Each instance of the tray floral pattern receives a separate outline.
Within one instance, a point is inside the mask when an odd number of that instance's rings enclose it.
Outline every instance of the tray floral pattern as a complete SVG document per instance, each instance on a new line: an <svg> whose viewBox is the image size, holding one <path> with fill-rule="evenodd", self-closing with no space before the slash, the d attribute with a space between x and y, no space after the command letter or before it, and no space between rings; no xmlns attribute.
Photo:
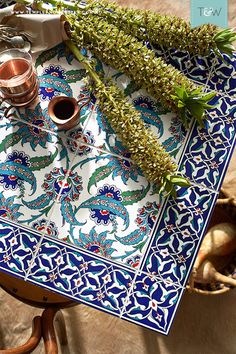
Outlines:
<svg viewBox="0 0 236 354"><path fill-rule="evenodd" d="M164 334L168 333L217 197L235 142L236 100L236 58L225 57L227 64L220 61L212 55L206 58L192 56L185 52L155 48L156 53L181 70L191 79L204 86L205 91L213 89L218 93L212 102L218 105L208 112L208 119L204 128L199 128L194 121L186 132L177 116L167 110L123 74L107 67L96 58L96 70L105 77L111 77L140 112L146 125L150 127L178 164L180 172L191 180L192 184L188 189L179 188L177 198L165 197L159 194L157 188L145 179L99 109L99 103L86 86L86 70L60 45L41 54L34 59L40 82L39 99L32 107L11 111L10 117L6 118L2 109L0 116L0 222L0 269L34 283L94 307ZM47 107L50 100L57 95L73 96L85 102L90 97L90 102L82 109L79 123L74 129L59 132L48 115ZM84 54L91 57L90 53L83 50Z"/></svg>

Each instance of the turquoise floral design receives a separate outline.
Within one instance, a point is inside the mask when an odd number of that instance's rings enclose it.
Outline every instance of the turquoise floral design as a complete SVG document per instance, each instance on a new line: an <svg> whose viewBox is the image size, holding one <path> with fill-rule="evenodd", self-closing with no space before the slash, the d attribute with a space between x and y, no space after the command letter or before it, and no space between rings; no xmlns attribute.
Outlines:
<svg viewBox="0 0 236 354"><path fill-rule="evenodd" d="M33 151L36 151L38 146L40 146L46 150L49 143L55 143L55 150L43 157L39 156L37 161L35 163L37 162L39 166L44 167L50 164L55 158L58 154L58 150L57 146L60 145L60 155L59 160L66 158L66 165L68 168L69 162L69 158L67 150L64 145L65 143L59 134L58 135L50 133L50 130L55 131L58 129L51 119L48 114L48 109L46 108L42 110L41 104L39 102L33 110L28 108L24 110L19 110L20 118L31 124L26 124L22 122L18 121L14 127L14 132L8 135L0 144L0 152L8 147L12 147L20 141L23 147L26 143L29 143ZM35 166L31 168L38 168Z"/></svg>
<svg viewBox="0 0 236 354"><path fill-rule="evenodd" d="M138 209L138 214L135 220L136 223L142 232L149 232L152 228L154 226L154 222L156 221L160 206L155 202L152 203L148 202L147 202L145 206L141 208Z"/></svg>
<svg viewBox="0 0 236 354"><path fill-rule="evenodd" d="M67 176L67 170L61 167L59 168L54 168L50 173L46 174L44 182L42 186L48 197L54 199L58 197L60 201L69 202L77 200L79 197L83 188L82 187L82 178L75 172L70 171Z"/></svg>
<svg viewBox="0 0 236 354"><path fill-rule="evenodd" d="M78 200L83 189L82 184L82 178L75 172L69 171L63 167L57 168L55 167L53 170L46 174L42 187L45 193L33 200L28 202L24 200L24 204L29 208L35 210L40 210L40 214L34 217L34 219L38 218L43 215L47 215L54 204L56 198L60 204L61 213L64 221L71 223L71 225L81 225L77 220L73 209L71 203L74 201Z"/></svg>
<svg viewBox="0 0 236 354"><path fill-rule="evenodd" d="M46 141L50 141L48 135L52 135L41 129L42 128L44 128L50 130L57 130L56 126L51 119L48 114L48 108L42 109L40 101L34 109L25 108L24 110L19 110L19 115L21 119L29 123L34 125L36 127L31 127L27 128L30 130L23 129L24 125L19 123L19 125L22 130L20 133L21 135L23 132L23 136L27 137L27 135L32 135L32 139L36 139L39 143L42 138L45 143L45 138L47 140ZM37 145L36 140L33 145Z"/></svg>
<svg viewBox="0 0 236 354"><path fill-rule="evenodd" d="M158 131L158 137L162 136L164 131L163 128L163 123L159 115L160 114L166 113L166 110L156 102L149 97L147 96L139 96L133 100L133 103L135 107L141 114L141 116L145 123L150 124L156 127Z"/></svg>
<svg viewBox="0 0 236 354"><path fill-rule="evenodd" d="M128 181L128 180L132 179L132 180L137 182L138 176L140 175L139 172L140 172L136 165L129 160L128 159L118 158L111 155L110 156L110 160L107 165L106 169L110 169L112 176L113 179L118 176L120 176L122 180L122 182L126 185ZM130 154L131 153L128 153L123 156L129 158Z"/></svg>
<svg viewBox="0 0 236 354"><path fill-rule="evenodd" d="M125 78L117 79L119 84L124 79L126 86L124 92L139 111L144 121L161 140L167 151L174 155L181 171L196 183L190 188L180 192L176 199L161 197L156 187L148 183L139 170L132 162L132 157L117 138L99 107L93 94L81 79L88 74L62 44L41 54L36 60L41 86L41 102L35 108L17 109L18 115L13 109L10 119L0 116L1 139L0 144L0 214L1 224L0 250L1 266L4 271L25 277L32 252L35 256L29 275L39 285L47 284L52 290L65 293L78 300L117 315L122 308L124 318L167 334L185 284L187 274L200 240L204 233L204 222L208 218L214 204L221 176L225 170L235 136L232 102L223 96L221 107L210 114L206 129L197 130L191 129L187 140L184 140L186 133L180 121L171 113L167 115L154 99L137 90L137 85ZM53 95L72 95L72 88L74 97L79 98L84 102L91 98L90 102L83 107L80 121L84 131L77 127L66 132L58 132L44 107ZM103 64L96 61L96 69L102 74ZM176 61L180 59L177 52ZM40 252L35 252L40 246Z"/></svg>
<svg viewBox="0 0 236 354"><path fill-rule="evenodd" d="M159 205L155 202L147 202L146 205L138 209L138 213L135 221L138 227L138 228L133 231L127 235L121 237L118 235L115 236L117 241L124 245L133 247L133 250L127 252L122 258L123 260L126 256L130 256L126 261L127 264L131 265L131 267L137 267L139 263L139 255L132 255L138 251L141 252L153 227L158 215L159 209Z"/></svg>
<svg viewBox="0 0 236 354"><path fill-rule="evenodd" d="M121 190L112 185L104 185L99 189L97 194L81 203L75 210L74 213L76 214L79 210L83 208L90 209L90 216L93 221L98 225L102 224L103 225L107 225L111 223L114 230L116 227L116 218L118 217L122 219L124 223L126 229L129 225L129 216L128 212L126 208L122 203Z"/></svg>
<svg viewBox="0 0 236 354"><path fill-rule="evenodd" d="M39 76L40 88L40 95L42 100L51 100L54 96L58 96L61 93L67 96L72 97L72 90L64 75L64 70L58 66L55 66L57 67L51 65L48 69L48 73L44 72L42 76Z"/></svg>
<svg viewBox="0 0 236 354"><path fill-rule="evenodd" d="M25 143L29 143L33 151L35 151L38 145L46 149L47 143L52 142L56 139L52 134L40 128L45 128L47 129L54 128L54 125L48 117L47 119L46 108L43 113L39 104L36 108L36 111L34 111L27 109L24 115L30 122L35 125L29 125L19 122L18 123L19 129L14 133L21 136L21 141L22 147Z"/></svg>
<svg viewBox="0 0 236 354"><path fill-rule="evenodd" d="M169 129L169 131L171 134L171 136L162 143L162 144L166 150L167 151L173 156L174 156L178 153L180 145L183 143L186 135L186 130L178 117L174 117L171 121L171 125Z"/></svg>
<svg viewBox="0 0 236 354"><path fill-rule="evenodd" d="M15 198L17 197L15 196L11 196L7 198L6 199L1 191L0 193L0 217L4 217L10 220L18 220L21 215L24 215L18 211L20 210L21 204L16 203Z"/></svg>
<svg viewBox="0 0 236 354"><path fill-rule="evenodd" d="M130 179L136 182L138 181L138 177L143 175L142 174L141 170L129 159L130 153L126 151L122 151L124 158L122 157L115 156L109 153L108 154L104 153L100 153L99 155L85 159L81 161L73 167L74 170L77 166L81 167L94 159L96 162L101 161L108 160L106 166L101 166L95 169L91 175L89 179L88 188L88 192L94 184L96 186L99 182L111 175L114 181L116 177L120 177L123 183L126 185ZM122 150L122 146L120 142L116 140L116 145L110 148L111 152L118 155L121 150ZM85 147L85 149L91 147ZM148 190L145 191L148 192Z"/></svg>
<svg viewBox="0 0 236 354"><path fill-rule="evenodd" d="M84 233L80 230L78 239L74 239L75 244L78 246L105 257L110 258L114 251L117 251L111 246L114 242L114 240L109 240L108 237L108 232L106 231L99 233L95 232L95 227L93 227L88 234Z"/></svg>

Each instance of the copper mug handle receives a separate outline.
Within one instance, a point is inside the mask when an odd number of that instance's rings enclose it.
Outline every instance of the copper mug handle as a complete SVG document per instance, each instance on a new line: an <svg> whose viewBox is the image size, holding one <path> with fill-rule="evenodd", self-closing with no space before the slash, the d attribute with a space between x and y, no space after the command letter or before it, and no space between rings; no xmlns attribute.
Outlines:
<svg viewBox="0 0 236 354"><path fill-rule="evenodd" d="M8 119L15 118L15 114L13 113L14 111L15 113L15 106L13 106L13 105L8 102L10 102L8 98L2 97L0 94L0 109L3 113L4 117L6 117ZM4 104L7 103L7 105ZM12 113L12 109L13 111Z"/></svg>
<svg viewBox="0 0 236 354"><path fill-rule="evenodd" d="M66 96L60 96L58 97L53 97L50 102L48 106L48 113L50 117L57 126L59 130L67 130L71 129L76 125L77 125L79 120L81 109L91 101L91 98L87 99L82 105L78 105L84 98L77 100L75 98Z"/></svg>

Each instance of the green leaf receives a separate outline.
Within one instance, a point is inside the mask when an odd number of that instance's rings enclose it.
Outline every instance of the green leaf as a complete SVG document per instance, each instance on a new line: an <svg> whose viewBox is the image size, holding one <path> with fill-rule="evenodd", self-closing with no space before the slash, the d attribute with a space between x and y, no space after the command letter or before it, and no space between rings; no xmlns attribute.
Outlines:
<svg viewBox="0 0 236 354"><path fill-rule="evenodd" d="M48 214L51 209L53 205L52 203L51 205L50 205L41 211L41 214L46 214L44 215L48 216Z"/></svg>
<svg viewBox="0 0 236 354"><path fill-rule="evenodd" d="M142 242L135 246L133 246L133 247L141 252L142 252L142 250L146 243L146 240Z"/></svg>
<svg viewBox="0 0 236 354"><path fill-rule="evenodd" d="M55 57L58 53L58 46L57 46L53 48L52 48L41 53L37 58L35 62L35 65L36 69L39 65L43 66L44 63Z"/></svg>
<svg viewBox="0 0 236 354"><path fill-rule="evenodd" d="M178 108L181 108L185 106L185 105L182 101L178 101L178 106L177 104Z"/></svg>
<svg viewBox="0 0 236 354"><path fill-rule="evenodd" d="M215 106L217 105L212 105L204 103L203 106L204 108L209 109L217 107Z"/></svg>
<svg viewBox="0 0 236 354"><path fill-rule="evenodd" d="M44 156L37 156L30 159L31 166L30 167L31 170L34 171L42 169L50 165L55 159L58 153L58 149L56 148L55 152L52 154Z"/></svg>
<svg viewBox="0 0 236 354"><path fill-rule="evenodd" d="M173 188L173 184L170 182L172 181L166 180L165 188L165 192L168 194L170 194L172 192Z"/></svg>
<svg viewBox="0 0 236 354"><path fill-rule="evenodd" d="M100 166L102 167L97 168L90 177L89 179L88 186L87 188L90 193L90 190L93 185L95 185L96 186L98 182L104 179L109 176L112 172L113 170L110 166L108 167Z"/></svg>
<svg viewBox="0 0 236 354"><path fill-rule="evenodd" d="M0 152L8 150L6 149L10 147L11 147L17 144L22 138L23 137L19 134L15 133L12 133L8 135L1 141L0 146Z"/></svg>
<svg viewBox="0 0 236 354"><path fill-rule="evenodd" d="M66 79L68 83L73 83L79 81L85 77L87 76L86 71L85 69L80 69L78 70L72 70L68 71L64 74L66 74Z"/></svg>
<svg viewBox="0 0 236 354"><path fill-rule="evenodd" d="M127 191L122 193L122 197L123 199L122 204L125 205L131 205L143 199L146 195L150 188L150 184L149 183L145 189L144 186L141 190Z"/></svg>
<svg viewBox="0 0 236 354"><path fill-rule="evenodd" d="M199 87L191 91L192 92L188 95L191 97L197 96L198 95L202 93L203 88L204 87L200 86Z"/></svg>
<svg viewBox="0 0 236 354"><path fill-rule="evenodd" d="M183 101L184 99L184 88L182 87L176 87L175 89L176 93L180 99L181 98Z"/></svg>
<svg viewBox="0 0 236 354"><path fill-rule="evenodd" d="M232 44L236 39L236 33L234 29L224 29L216 34L214 37L215 45L216 43L216 48L213 48L213 49L216 54L222 61L228 65L229 63L226 62L223 57L221 53L224 53L229 55L231 57L235 49L233 45Z"/></svg>
<svg viewBox="0 0 236 354"><path fill-rule="evenodd" d="M203 96L202 96L201 100L202 99L206 102L210 101L211 99L215 97L216 93L217 92L210 92L208 93Z"/></svg>
<svg viewBox="0 0 236 354"><path fill-rule="evenodd" d="M176 197L176 193L175 186L185 187L189 187L191 185L190 181L186 178L180 175L174 174L176 175L166 174L163 177L162 183L161 184L160 193L161 193L165 192L165 196L172 195L170 196Z"/></svg>
<svg viewBox="0 0 236 354"><path fill-rule="evenodd" d="M132 79L130 82L124 90L124 95L127 96L131 96L134 92L139 90L140 89L140 85L136 85L138 84L134 81Z"/></svg>
<svg viewBox="0 0 236 354"><path fill-rule="evenodd" d="M188 127L188 123L187 120L185 107L187 107L188 111L192 114L194 118L196 118L199 124L202 125L202 121L204 116L205 110L206 109L212 108L216 106L213 106L206 103L211 100L216 94L215 92L210 92L205 94L202 87L198 87L190 92L188 92L182 87L177 87L175 88L177 96L172 96L173 99L177 101L177 106L179 109L180 116L183 123L186 128ZM179 98L176 97L178 96Z"/></svg>
<svg viewBox="0 0 236 354"><path fill-rule="evenodd" d="M203 117L205 111L203 106L197 102L196 103L192 102L187 106L188 109L195 118L200 119Z"/></svg>
<svg viewBox="0 0 236 354"><path fill-rule="evenodd" d="M181 176L171 176L171 183L174 183L172 184L180 186L182 187L186 187L191 185L190 181L187 179Z"/></svg>

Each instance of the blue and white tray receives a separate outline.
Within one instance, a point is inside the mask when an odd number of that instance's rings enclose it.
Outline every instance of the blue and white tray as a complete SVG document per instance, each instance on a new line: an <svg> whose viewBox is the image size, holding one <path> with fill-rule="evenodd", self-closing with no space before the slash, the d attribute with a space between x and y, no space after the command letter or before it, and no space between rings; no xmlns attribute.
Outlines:
<svg viewBox="0 0 236 354"><path fill-rule="evenodd" d="M73 56L65 53L63 44L41 54L36 60L37 71L40 78L39 102L34 107L23 109L13 114L10 120L0 115L0 269L8 273L119 317L162 333L168 333L209 220L233 150L235 141L236 105L236 58L226 59L228 65L219 61L212 54L206 59L173 50L157 52L191 78L203 86L206 91L213 89L218 93L211 103L217 103L217 107L209 111L205 128L201 129L193 121L188 131L184 129L176 115L168 111L142 89L138 89L126 76L107 67L97 60L97 70L114 80L140 112L145 122L154 132L179 165L180 172L193 182L189 189L178 189L178 198L160 196L154 186L148 183L140 171L131 161L129 152L124 148L100 110L95 98L82 110L80 123L72 130L59 132L48 116L47 108L50 99L56 95L67 95L86 100L91 94L86 86L86 72Z"/></svg>

